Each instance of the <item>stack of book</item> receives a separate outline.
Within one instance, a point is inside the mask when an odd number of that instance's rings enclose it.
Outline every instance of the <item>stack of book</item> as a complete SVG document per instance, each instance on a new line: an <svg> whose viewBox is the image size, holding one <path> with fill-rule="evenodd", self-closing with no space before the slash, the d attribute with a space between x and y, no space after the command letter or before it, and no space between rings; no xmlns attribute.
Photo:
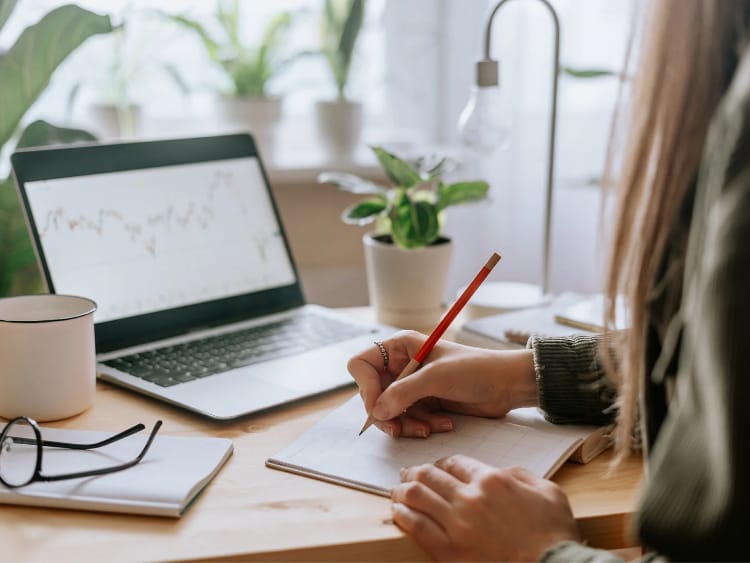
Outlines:
<svg viewBox="0 0 750 563"><path fill-rule="evenodd" d="M604 329L604 298L600 295L585 297L578 294L564 293L545 306L530 308L487 316L467 321L462 325L455 338L457 342L470 345L496 349L523 348L532 335L555 337L583 334L594 334ZM618 303L618 329L625 328L625 312L622 304Z"/></svg>

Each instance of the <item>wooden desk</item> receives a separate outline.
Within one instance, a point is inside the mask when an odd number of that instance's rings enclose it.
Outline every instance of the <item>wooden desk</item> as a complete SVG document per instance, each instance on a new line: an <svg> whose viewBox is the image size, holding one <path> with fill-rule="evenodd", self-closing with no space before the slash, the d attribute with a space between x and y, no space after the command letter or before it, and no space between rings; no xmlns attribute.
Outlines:
<svg viewBox="0 0 750 563"><path fill-rule="evenodd" d="M161 432L176 435L210 434L233 439L236 451L219 474L181 519L8 506L0 506L2 560L14 561L71 560L86 561L206 559L269 560L424 560L427 556L391 522L389 499L266 468L263 461L287 444L329 410L353 395L350 388L266 414L228 423L216 423L104 383L98 383L96 405L89 411L55 425L80 429L120 430L131 423L142 422L148 426L159 417L166 422ZM583 535L593 547L618 548L634 545L625 535L627 519L634 506L634 491L641 474L640 460L632 459L613 477L606 477L608 454L586 465L566 464L554 478L568 494Z"/></svg>
<svg viewBox="0 0 750 563"><path fill-rule="evenodd" d="M0 505L2 560L15 562L52 560L107 561L211 559L218 560L302 560L309 561L362 560L426 560L426 554L390 521L390 501L382 497L266 468L263 462L354 393L353 387L270 412L226 423L215 422L100 381L94 407L76 417L54 424L58 427L118 431L139 421L149 426L157 419L165 420L161 433L176 435L208 434L233 439L235 452L218 475L181 519L176 519ZM609 454L604 454L587 465L565 464L554 478L567 493L584 538L593 546L616 550L634 545L625 530L635 505L635 493L642 471L640 458L631 459L612 476L607 476Z"/></svg>

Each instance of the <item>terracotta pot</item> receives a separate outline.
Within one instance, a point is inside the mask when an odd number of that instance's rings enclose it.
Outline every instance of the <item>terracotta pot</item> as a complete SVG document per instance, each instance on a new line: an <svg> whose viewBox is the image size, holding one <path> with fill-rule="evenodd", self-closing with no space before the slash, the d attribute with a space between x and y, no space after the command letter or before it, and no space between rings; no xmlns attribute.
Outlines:
<svg viewBox="0 0 750 563"><path fill-rule="evenodd" d="M401 249L390 241L390 235L365 234L363 238L370 305L375 309L378 321L395 327L422 330L431 330L441 317L446 289L453 245L450 239L442 237L430 246L408 250Z"/></svg>

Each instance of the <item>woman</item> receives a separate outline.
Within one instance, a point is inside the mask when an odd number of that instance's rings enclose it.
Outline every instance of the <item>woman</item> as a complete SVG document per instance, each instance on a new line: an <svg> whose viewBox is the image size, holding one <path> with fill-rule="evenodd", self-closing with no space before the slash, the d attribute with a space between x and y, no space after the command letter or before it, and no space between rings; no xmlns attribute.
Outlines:
<svg viewBox="0 0 750 563"><path fill-rule="evenodd" d="M750 454L743 444L750 428L744 409L750 395L750 355L743 349L750 334L750 47L750 0L653 0L649 5L626 148L619 177L618 205L606 291L610 298L625 294L630 308L630 330L604 343L593 337L555 339L533 338L525 351L487 351L441 342L416 374L388 386L425 338L415 333L400 333L383 343L390 360L386 370L379 348L368 349L348 363L364 401L380 429L394 436L423 437L452 428L450 411L497 418L519 406L538 405L553 422L600 422L617 415L616 448L626 456L639 429L647 461L647 483L639 505L635 531L652 558L712 560L749 559L743 514L750 505ZM610 560L613 555L581 545L568 502L559 488L520 469L498 470L466 457L456 456L427 465L402 470L402 483L392 491L394 520L435 559ZM607 317L614 327L614 306Z"/></svg>

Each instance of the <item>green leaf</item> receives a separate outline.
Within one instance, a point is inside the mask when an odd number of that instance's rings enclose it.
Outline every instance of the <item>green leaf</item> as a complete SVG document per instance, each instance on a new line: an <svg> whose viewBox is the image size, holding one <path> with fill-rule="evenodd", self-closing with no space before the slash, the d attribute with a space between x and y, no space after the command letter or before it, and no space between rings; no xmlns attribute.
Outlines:
<svg viewBox="0 0 750 563"><path fill-rule="evenodd" d="M351 206L344 211L342 215L342 219L344 223L358 225L364 225L372 222L376 219L377 215L384 212L387 208L387 201L384 199L368 199Z"/></svg>
<svg viewBox="0 0 750 563"><path fill-rule="evenodd" d="M272 74L272 69L263 62L255 60L249 62L238 60L225 61L223 65L232 79L234 90L233 94L238 97L262 97L266 95L266 83L270 78Z"/></svg>
<svg viewBox="0 0 750 563"><path fill-rule="evenodd" d="M397 187L408 188L413 186L422 181L421 176L410 163L379 147L371 147L388 177Z"/></svg>
<svg viewBox="0 0 750 563"><path fill-rule="evenodd" d="M18 196L11 180L0 181L0 296L22 293L32 293L40 291L42 287L41 277L38 270L35 256L26 227Z"/></svg>
<svg viewBox="0 0 750 563"><path fill-rule="evenodd" d="M278 14L272 19L265 30L261 44L261 49L265 48L267 50L276 47L283 41L285 34L291 25L292 21L292 17L291 13L286 11Z"/></svg>
<svg viewBox="0 0 750 563"><path fill-rule="evenodd" d="M96 137L89 132L79 129L57 127L43 120L38 120L31 123L24 131L18 141L17 148L33 147L68 143L96 141Z"/></svg>
<svg viewBox="0 0 750 563"><path fill-rule="evenodd" d="M489 184L484 181L473 181L471 182L460 182L448 185L440 184L438 190L438 209L441 210L449 206L477 201L486 198L489 188Z"/></svg>
<svg viewBox="0 0 750 563"><path fill-rule="evenodd" d="M225 6L226 3L222 0L217 3L217 18L232 44L239 47L241 44L239 36L239 4L238 0L232 0L229 7Z"/></svg>
<svg viewBox="0 0 750 563"><path fill-rule="evenodd" d="M364 0L350 0L348 13L341 36L338 49L346 62L347 68L350 63L356 41L363 22L364 14Z"/></svg>
<svg viewBox="0 0 750 563"><path fill-rule="evenodd" d="M181 15L174 15L164 12L160 12L164 17L197 34L203 43L205 49L210 59L215 62L221 63L220 50L220 46L211 36L201 23L197 21Z"/></svg>
<svg viewBox="0 0 750 563"><path fill-rule="evenodd" d="M31 293L41 291L43 286L36 262L36 258L28 232L19 200L11 181L0 182L0 295L7 295L17 293ZM21 134L17 148L95 140L94 136L84 130L57 127L45 121L39 120L30 124Z"/></svg>
<svg viewBox="0 0 750 563"><path fill-rule="evenodd" d="M424 201L411 201L408 196L404 195L390 213L391 225L391 234L394 241L400 248L409 249L423 247L432 243L438 236L440 229L437 210L434 204Z"/></svg>
<svg viewBox="0 0 750 563"><path fill-rule="evenodd" d="M608 69L581 69L567 66L563 66L559 69L562 73L575 78L587 79L611 76L617 76L618 73Z"/></svg>
<svg viewBox="0 0 750 563"><path fill-rule="evenodd" d="M17 3L17 0L0 0L0 31L6 22L9 18L13 11Z"/></svg>
<svg viewBox="0 0 750 563"><path fill-rule="evenodd" d="M12 135L27 110L47 86L54 71L66 57L92 35L109 32L113 30L109 16L98 15L73 5L65 5L50 12L37 23L25 29L15 43L5 55L0 58L0 81L3 99L0 114L0 146L4 145Z"/></svg>
<svg viewBox="0 0 750 563"><path fill-rule="evenodd" d="M344 90L347 82L356 41L363 23L364 11L364 0L349 0L349 8L348 15L340 39L338 47L339 59L339 69L337 79L337 87L339 91L339 96L344 98Z"/></svg>
<svg viewBox="0 0 750 563"><path fill-rule="evenodd" d="M361 29L364 16L365 0L326 0L324 6L324 15L321 19L322 43L322 51L327 61L337 87L339 98L345 98L345 88L347 83L356 41Z"/></svg>
<svg viewBox="0 0 750 563"><path fill-rule="evenodd" d="M267 84L293 57L281 60L279 54L280 47L284 46L287 33L293 22L292 12L286 11L277 14L268 24L263 32L262 39L257 48L251 48L241 44L239 2L235 0L221 0L217 6L216 17L222 31L218 36L212 36L207 27L200 22L187 17L160 12L163 16L197 34L202 41L207 53L211 60L221 67L227 77L232 83L233 90L231 94L238 97L263 97L267 95Z"/></svg>
<svg viewBox="0 0 750 563"><path fill-rule="evenodd" d="M164 70L165 74L171 78L179 90L182 95L187 96L190 92L190 88L175 64L160 62L158 66Z"/></svg>

